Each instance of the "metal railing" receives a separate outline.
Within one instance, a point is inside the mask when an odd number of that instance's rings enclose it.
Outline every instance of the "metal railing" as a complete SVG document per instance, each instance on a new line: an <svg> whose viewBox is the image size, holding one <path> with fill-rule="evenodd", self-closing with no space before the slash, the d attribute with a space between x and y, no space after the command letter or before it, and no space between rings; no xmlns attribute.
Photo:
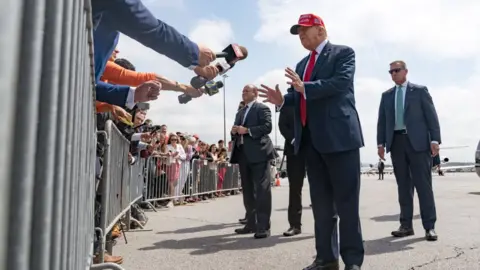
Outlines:
<svg viewBox="0 0 480 270"><path fill-rule="evenodd" d="M183 199L187 197L193 199L203 195L218 194L240 189L240 182L238 165L222 162L208 162L207 160L195 159L188 161L174 161L169 157L162 157L157 156L148 158L147 163L146 185L144 198L144 202L151 204L153 206L157 206L156 202L162 201Z"/></svg>
<svg viewBox="0 0 480 270"><path fill-rule="evenodd" d="M67 0L5 0L0 11L0 58L4 64L0 66L0 79L2 83L0 105L0 115L4 125L0 132L0 223L0 269L19 270L34 269L43 270L88 269L92 259L93 233L95 138L92 41L90 2Z"/></svg>
<svg viewBox="0 0 480 270"><path fill-rule="evenodd" d="M168 175L161 176L162 164L159 168L160 175L151 176L149 170L158 167L155 158L139 159L132 165L129 161L128 153L130 145L111 121L107 122L105 131L99 132L107 142L99 188L96 181L97 151L97 134L96 129L91 10L90 1L58 0L3 0L0 12L0 58L5 65L0 65L1 96L0 111L3 125L0 135L0 269L17 270L39 269L43 270L110 269L123 269L110 263L91 266L94 251L95 229L95 206L97 191L101 197L100 208L100 255L102 261L106 244L105 236L123 216L130 217L131 206L145 198L146 202L164 200L169 198L192 197L230 191L239 189L239 175L237 166L224 163L214 164L199 160L185 163L179 167L179 181L174 186L174 192L168 191L168 182L163 192L153 193L152 184L159 179L171 179Z"/></svg>

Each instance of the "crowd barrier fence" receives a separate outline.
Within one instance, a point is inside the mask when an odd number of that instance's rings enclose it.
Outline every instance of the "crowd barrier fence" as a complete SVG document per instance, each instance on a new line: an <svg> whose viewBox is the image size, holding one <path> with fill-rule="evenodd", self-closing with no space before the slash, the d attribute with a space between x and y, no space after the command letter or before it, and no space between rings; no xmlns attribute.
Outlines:
<svg viewBox="0 0 480 270"><path fill-rule="evenodd" d="M159 201L172 200L180 200L186 197L193 198L203 195L218 194L240 189L238 165L225 162L215 163L217 162L209 162L206 160L194 159L190 161L182 161L176 162L170 157L152 156L147 159L144 202L151 204L153 210Z"/></svg>
<svg viewBox="0 0 480 270"><path fill-rule="evenodd" d="M35 269L44 270L87 269L92 261L93 239L95 152L96 137L94 113L94 92L92 30L90 1L58 0L4 0L0 12L0 58L3 64L0 68L1 93L0 114L3 123L0 133L0 269L19 270Z"/></svg>
<svg viewBox="0 0 480 270"><path fill-rule="evenodd" d="M109 263L92 264L96 231L100 236L100 259L102 263L106 245L106 234L125 216L129 221L132 204L143 202L149 203L163 200L231 192L240 189L238 166L227 163L211 163L201 160L183 163L175 172L177 180L170 188L168 180L172 177L165 169L168 162L158 157L139 159L132 165L129 161L129 143L111 121L107 121L105 131L96 131L92 25L90 1L58 0L4 0L0 12L0 57L6 65L0 65L0 79L2 83L0 105L0 115L3 121L3 127L0 131L0 236L0 269L16 270L113 269L124 269L117 265ZM106 151L102 159L102 172L98 187L96 182L97 150L97 134L105 137ZM100 226L95 228L95 203L100 194Z"/></svg>

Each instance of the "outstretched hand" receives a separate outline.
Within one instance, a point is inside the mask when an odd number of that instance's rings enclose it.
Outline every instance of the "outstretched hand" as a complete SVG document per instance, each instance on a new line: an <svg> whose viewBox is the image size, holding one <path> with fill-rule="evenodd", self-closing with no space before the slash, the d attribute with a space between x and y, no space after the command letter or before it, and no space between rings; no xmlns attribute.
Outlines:
<svg viewBox="0 0 480 270"><path fill-rule="evenodd" d="M262 89L258 89L260 97L265 98L262 102L267 102L278 106L282 105L284 101L284 98L282 93L279 88L279 85L277 84L274 89L271 88L265 85L261 84Z"/></svg>

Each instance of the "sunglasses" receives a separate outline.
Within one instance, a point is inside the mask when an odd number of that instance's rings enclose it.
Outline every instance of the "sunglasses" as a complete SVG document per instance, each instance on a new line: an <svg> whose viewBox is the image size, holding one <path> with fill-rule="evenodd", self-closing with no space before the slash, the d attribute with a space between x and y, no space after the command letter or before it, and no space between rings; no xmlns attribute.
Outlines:
<svg viewBox="0 0 480 270"><path fill-rule="evenodd" d="M397 73L403 70L402 68L395 68L397 69L392 69L388 71L389 73L390 74Z"/></svg>

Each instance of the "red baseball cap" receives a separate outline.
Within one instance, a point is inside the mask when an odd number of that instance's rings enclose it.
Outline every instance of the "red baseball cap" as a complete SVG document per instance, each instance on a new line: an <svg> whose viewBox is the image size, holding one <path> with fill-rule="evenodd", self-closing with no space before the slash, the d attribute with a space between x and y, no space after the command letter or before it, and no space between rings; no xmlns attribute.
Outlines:
<svg viewBox="0 0 480 270"><path fill-rule="evenodd" d="M309 27L318 25L323 27L325 26L323 20L318 16L314 14L304 14L299 17L298 22L297 24L292 26L289 32L293 35L298 35L298 30L300 26L304 26Z"/></svg>

